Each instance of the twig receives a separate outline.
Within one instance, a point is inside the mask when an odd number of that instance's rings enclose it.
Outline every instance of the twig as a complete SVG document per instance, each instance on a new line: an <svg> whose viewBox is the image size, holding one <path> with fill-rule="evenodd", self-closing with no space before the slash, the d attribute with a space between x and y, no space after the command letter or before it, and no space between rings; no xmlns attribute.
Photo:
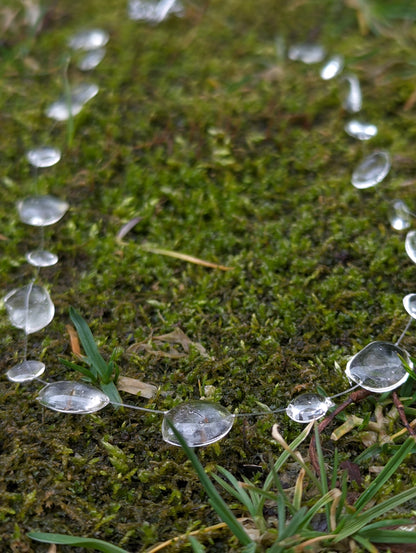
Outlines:
<svg viewBox="0 0 416 553"><path fill-rule="evenodd" d="M396 392L394 391L392 395L394 403L398 411L401 420L403 424L409 433L411 435L415 437L416 437L416 433L415 431L409 423L406 416L404 409L404 407L398 396Z"/></svg>
<svg viewBox="0 0 416 553"><path fill-rule="evenodd" d="M176 537L170 539L166 541L161 543L147 551L146 553L156 553L161 550L181 540L185 539L189 536L195 536L203 533L207 533L228 527L225 523L218 523L218 524L202 529L186 533Z"/></svg>
<svg viewBox="0 0 416 553"><path fill-rule="evenodd" d="M231 267L221 265L203 260L190 255L175 251L163 249L146 245L140 246L142 250L151 253L163 255L183 260L192 263L211 268L219 269L224 271L228 271L234 269Z"/></svg>
<svg viewBox="0 0 416 553"><path fill-rule="evenodd" d="M321 422L318 426L319 434L332 422L334 418L348 406L353 403L357 403L373 393L364 389L359 390L351 393L347 400L341 404L325 418ZM320 472L318 459L315 444L315 437L316 436L312 435L309 448L309 452L311 463L316 473L319 474Z"/></svg>

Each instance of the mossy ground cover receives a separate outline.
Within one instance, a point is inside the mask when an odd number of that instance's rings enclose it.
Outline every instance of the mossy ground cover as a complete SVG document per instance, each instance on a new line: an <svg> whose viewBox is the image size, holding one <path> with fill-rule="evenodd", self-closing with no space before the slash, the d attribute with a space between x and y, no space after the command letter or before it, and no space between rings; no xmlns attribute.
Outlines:
<svg viewBox="0 0 416 553"><path fill-rule="evenodd" d="M38 175L38 190L65 198L71 205L70 213L46 235L60 259L58 266L42 270L39 279L50 290L57 314L51 326L29 337L29 354L45 361L48 381L75 377L58 360L72 358L66 329L69 305L76 307L88 321L105 357L118 346L121 372L161 387L154 401L126 397L127 401L166 410L183 400L200 398L207 386L214 386L214 397L233 412L258 410L258 401L272 408L285 407L297 393L323 388L331 395L349 387L342 372L348 357L373 340L395 341L407 322L400 299L414 289L415 266L405 254L403 236L391 230L387 218L388 200L399 197L415 209L414 187L416 126L412 98L416 70L412 50L416 36L410 23L390 21L381 34L361 34L355 11L341 2L265 0L186 2L184 15L155 26L128 20L125 0L46 2L42 25L35 30L24 22L24 8L11 1L2 8L0 177L2 182L0 284L4 293L34 277L23 255L38 242L38 232L18 221L14 203L35 191L34 176L24 156L29 148L45 143L63 148L63 161ZM161 441L159 416L109 408L96 415L68 416L42 409L35 399L38 383L18 387L1 378L0 537L3 549L18 552L46 551L46 546L32 543L24 536L30 529L100 537L133 551L217 521L183 452ZM98 95L74 120L74 130L45 118L44 109L62 93L68 38L81 27L103 27L111 34L106 58L90 77L101 87ZM349 70L357 73L363 85L365 117L379 126L379 135L368 144L356 143L342 131L348 116L341 107L340 81L321 81L316 67L287 61L281 46L315 39L330 51L344 55ZM239 419L227 439L198 453L206 468L221 464L236 474L258 472L258 479L270 467L276 446L269 436L275 415L257 419ZM208 358L195 351L178 360L126 352L129 346L178 327L207 349ZM349 184L352 169L366 152L381 148L391 152L392 172L380 188L359 192ZM20 359L23 341L4 313L0 321L3 372ZM233 268L228 271L210 269L146 251L148 245L180 252ZM364 446L347 436L340 448L352 461ZM121 227L135 216L141 219L121 244L115 239ZM300 429L281 415L282 432L290 438ZM66 76L72 84L86 79L70 64ZM410 332L403 345L412 353L416 341ZM226 536L211 550L229 550ZM372 412L371 401L355 410ZM412 480L411 470L396 479Z"/></svg>

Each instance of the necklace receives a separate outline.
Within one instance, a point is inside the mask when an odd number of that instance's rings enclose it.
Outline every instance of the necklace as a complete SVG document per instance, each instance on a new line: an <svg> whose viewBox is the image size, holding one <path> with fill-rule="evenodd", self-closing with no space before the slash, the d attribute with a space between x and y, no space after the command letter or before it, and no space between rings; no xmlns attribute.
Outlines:
<svg viewBox="0 0 416 553"><path fill-rule="evenodd" d="M54 317L54 305L46 289L35 283L40 269L58 263L58 257L44 248L43 229L58 222L67 212L69 205L62 199L36 194L17 202L20 221L42 229L40 247L26 256L28 262L36 268L36 277L28 285L11 291L3 299L12 325L25 331L24 360L7 371L8 380L19 383L37 380L45 385L37 395L41 405L59 412L73 414L98 412L109 404L162 415L162 438L171 445L180 445L170 426L177 428L190 447L204 446L215 442L227 435L237 417L264 416L285 412L294 422L307 423L322 418L334 404L334 399L359 387L373 393L385 393L393 390L405 383L413 366L410 355L399 345L416 315L416 294L409 294L403 298L403 306L411 318L395 344L382 341L371 342L349 360L344 372L353 387L329 397L311 393L302 394L290 402L288 406L263 412L241 413L232 414L220 404L204 400L185 401L167 411L152 409L111 401L104 392L88 384L72 381L46 382L40 379L45 370L45 365L39 361L26 359L28 335L46 327ZM98 86L91 83L82 83L54 102L46 111L47 116L57 121L67 121L78 114L99 91ZM383 181L390 171L391 163L388 151L376 151L364 158L352 173L351 184L358 190L374 187ZM87 52L78 66L82 70L93 70L104 57L109 34L99 28L73 35L68 45L75 51ZM56 147L42 146L28 151L27 158L36 171L53 166L61 160L61 153ZM355 114L361 110L362 98L360 84L356 75L347 73L340 81L348 86L343 105L348 112ZM308 44L291 46L288 55L291 60L308 64L322 62L326 55L321 46ZM345 126L345 131L356 140L368 141L377 134L377 126L352 118ZM393 228L400 230L409 228L413 214L400 199L391 204L390 219ZM320 70L320 76L324 81L340 77L345 68L342 56L334 55L329 58ZM410 258L416 263L416 231L411 231L406 235L405 248ZM152 21L160 22L174 9L175 1L161 2L163 9Z"/></svg>

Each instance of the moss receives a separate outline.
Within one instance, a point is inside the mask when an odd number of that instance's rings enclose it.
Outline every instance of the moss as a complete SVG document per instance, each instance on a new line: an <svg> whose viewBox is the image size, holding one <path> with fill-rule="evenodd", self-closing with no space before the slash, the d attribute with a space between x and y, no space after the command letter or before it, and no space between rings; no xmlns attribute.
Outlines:
<svg viewBox="0 0 416 553"><path fill-rule="evenodd" d="M40 279L51 291L57 314L51 326L29 337L29 355L41 356L47 366L47 380L72 377L57 358L71 356L66 331L69 304L75 306L88 321L105 356L120 346L122 373L160 385L160 396L145 405L167 410L181 400L197 398L206 385L214 386L217 399L232 411L258 411L258 401L273 408L284 407L296 393L324 388L330 395L348 387L342 371L348 356L373 339L394 340L399 336L406 320L400 298L413 290L414 267L404 252L403 237L388 228L387 201L399 196L415 209L411 186L415 165L411 152L415 131L412 110L404 108L413 91L414 63L409 45L414 38L414 28L392 27L400 41L384 35L360 35L354 12L341 2L261 2L228 0L186 5L184 18L172 18L157 27L127 20L125 3L114 0L108 2L72 0L49 4L42 26L36 31L26 26L22 8L1 39L1 181L2 185L0 283L3 290L26 284L34 273L24 260L24 253L38 242L38 233L18 221L14 202L37 189L67 198L72 208L64 220L47 231L47 239L60 258L58 266L41 271ZM118 543L133 551L216 520L183 453L160 440L160 416L108 409L95 416L65 416L42 410L35 400L37 383L17 387L4 379L0 383L0 444L1 539L7 551L45 551L45 547L27 541L25 532L36 529L95 536ZM99 95L76 117L72 144L67 144L67 127L47 120L43 110L62 93L67 40L76 29L92 25L105 27L111 35L106 58L90 77L100 85ZM379 136L370 144L358 144L342 132L347 116L340 107L340 81L321 82L316 69L280 57L276 44L315 40L346 57L348 69L357 72L363 84L365 116L379 125ZM218 463L241 475L254 465L262 476L272 461L274 449L269 437L276 416L240 419L226 440L198 452L208 469ZM209 359L194 353L180 361L127 354L130 344L177 327L207 348ZM393 172L377 190L359 192L348 184L352 168L371 148L388 148L393 158ZM63 148L63 160L54 168L40 171L37 181L26 160L25 150L44 142ZM144 251L143 243L186 253L232 267L232 272L215 271ZM3 316L0 321L4 371L21 357L22 338ZM137 215L141 219L120 245L115 239L121 226ZM299 426L279 416L284 433L293 438ZM412 476L405 472L390 484L394 493ZM344 441L344 455L358 454L363 447ZM71 64L67 76L72 83L84 78ZM212 551L232 548L225 537ZM409 334L404 344L411 349L415 339ZM354 408L369 414L373 405Z"/></svg>

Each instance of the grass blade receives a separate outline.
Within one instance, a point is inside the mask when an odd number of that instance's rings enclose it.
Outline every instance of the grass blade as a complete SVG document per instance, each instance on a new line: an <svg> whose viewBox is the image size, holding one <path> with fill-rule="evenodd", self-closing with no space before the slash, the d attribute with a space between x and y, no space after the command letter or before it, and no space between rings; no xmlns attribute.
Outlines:
<svg viewBox="0 0 416 553"><path fill-rule="evenodd" d="M191 544L192 548L192 551L195 553L204 553L205 549L205 548L195 537L191 536L189 536L188 539Z"/></svg>
<svg viewBox="0 0 416 553"><path fill-rule="evenodd" d="M101 390L107 395L112 403L120 404L123 403L117 388L113 382L105 383L100 382L100 386Z"/></svg>
<svg viewBox="0 0 416 553"><path fill-rule="evenodd" d="M342 541L341 540L365 530L365 526L378 517L383 515L388 511L416 497L416 488L411 488L400 493L395 496L384 501L369 509L360 515L356 513L352 514L350 521L346 523L342 530L338 534L336 542Z"/></svg>
<svg viewBox="0 0 416 553"><path fill-rule="evenodd" d="M209 502L224 523L226 523L231 531L243 545L251 545L253 542L242 526L228 507L207 475L203 467L199 461L195 453L187 444L182 435L175 427L170 420L166 418L167 423L176 437L192 464L209 498Z"/></svg>
<svg viewBox="0 0 416 553"><path fill-rule="evenodd" d="M394 474L401 463L415 445L415 440L410 436L402 445L400 448L387 463L383 469L356 502L354 506L357 512L361 511L364 507L381 489L387 480Z"/></svg>
<svg viewBox="0 0 416 553"><path fill-rule="evenodd" d="M217 469L230 481L231 485L225 481L220 477L213 472L212 477L225 489L233 496L241 502L245 506L252 517L255 517L257 514L255 507L249 495L234 476L226 469L217 465Z"/></svg>
<svg viewBox="0 0 416 553"><path fill-rule="evenodd" d="M63 545L78 546L99 551L103 553L128 553L127 551L117 546L113 545L101 540L90 538L86 538L61 534L37 532L28 532L28 537L34 540L44 543Z"/></svg>
<svg viewBox="0 0 416 553"><path fill-rule="evenodd" d="M86 368L78 365L74 363L68 361L64 359L60 358L59 361L67 367L81 373L82 374L90 380L91 382L96 383L97 381L97 377L93 371L92 369Z"/></svg>
<svg viewBox="0 0 416 553"><path fill-rule="evenodd" d="M380 530L365 531L364 529L359 535L370 541L376 543L392 543L397 544L401 543L414 544L416 543L416 535L414 532L403 530L388 530L378 529Z"/></svg>
<svg viewBox="0 0 416 553"><path fill-rule="evenodd" d="M83 317L71 306L69 310L70 317L76 329L90 365L96 369L101 377L105 379L107 371L107 364L99 352L96 344L90 329Z"/></svg>

